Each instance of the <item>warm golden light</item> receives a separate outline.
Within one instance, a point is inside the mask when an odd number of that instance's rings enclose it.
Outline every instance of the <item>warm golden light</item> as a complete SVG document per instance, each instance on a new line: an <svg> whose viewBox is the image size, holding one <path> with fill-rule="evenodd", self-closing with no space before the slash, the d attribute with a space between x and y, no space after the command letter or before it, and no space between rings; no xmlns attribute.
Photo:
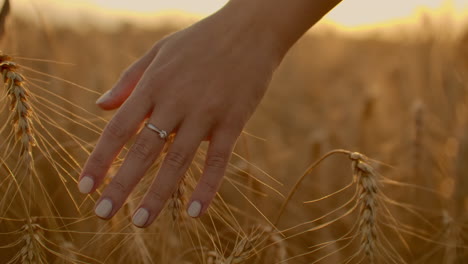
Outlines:
<svg viewBox="0 0 468 264"><path fill-rule="evenodd" d="M341 4L328 14L326 18L341 25L349 27L355 27L384 22L397 19L402 19L411 16L422 9L438 9L444 6L451 5L453 9L459 11L468 9L468 1L464 0L454 0L450 1L442 0L400 0L386 1L364 0L344 0ZM168 10L183 10L191 13L204 14L209 14L215 11L224 5L228 1L224 0L181 0L161 1L135 0L131 1L125 0L116 0L112 1L104 0L87 0L105 8L141 12L150 12Z"/></svg>
<svg viewBox="0 0 468 264"><path fill-rule="evenodd" d="M422 9L431 10L439 9L448 5L452 6L453 11L457 10L459 12L468 8L468 2L465 0L456 0L452 1L440 0L400 0L386 1L364 0L343 0L343 2L330 13L327 18L345 26L352 27L361 26L378 23L384 23L388 21L407 18L417 13Z"/></svg>
<svg viewBox="0 0 468 264"><path fill-rule="evenodd" d="M111 0L41 0L41 6L37 5L33 0L18 0L13 3L22 7L21 12L35 5L42 10L55 12L53 18L62 20L72 20L77 17L92 16L104 23L111 24L116 21L122 21L122 16L133 21L142 22L154 21L155 14L172 13L176 12L201 16L209 15L223 6L228 0ZM410 22L419 19L420 15L425 12L433 15L449 13L454 18L458 20L465 19L468 12L468 0L400 0L386 1L364 0L343 0L343 2L326 16L324 21L349 30L353 30L379 26Z"/></svg>
<svg viewBox="0 0 468 264"><path fill-rule="evenodd" d="M149 0L135 0L131 1L125 0L115 0L111 1L107 0L86 0L100 6L111 9L117 9L130 11L143 12L151 12L169 10L181 10L192 13L203 14L205 15L214 12L223 6L227 1L225 0Z"/></svg>

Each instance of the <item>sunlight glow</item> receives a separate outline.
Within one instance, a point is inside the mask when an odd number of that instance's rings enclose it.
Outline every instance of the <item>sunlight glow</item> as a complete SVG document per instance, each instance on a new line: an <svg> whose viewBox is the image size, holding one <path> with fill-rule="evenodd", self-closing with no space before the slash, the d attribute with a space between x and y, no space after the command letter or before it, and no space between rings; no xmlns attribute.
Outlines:
<svg viewBox="0 0 468 264"><path fill-rule="evenodd" d="M326 19L347 27L355 27L386 22L386 21L405 18L410 16L422 8L435 9L440 7L449 3L457 10L468 9L468 0L453 0L449 1L443 0L395 0L391 1L379 0L343 0L343 2L331 12L327 15ZM150 1L146 0L115 0L111 1L107 0L86 0L108 9L133 11L146 13L151 12L169 10L180 10L192 13L208 15L222 7L228 1L224 0L173 0L169 1L159 0Z"/></svg>
<svg viewBox="0 0 468 264"><path fill-rule="evenodd" d="M64 24L74 24L78 21L90 23L113 27L122 22L129 21L152 27L160 16L169 16L178 15L179 20L185 18L195 21L201 17L211 14L226 4L228 0L102 0L41 0L40 4L34 0L15 0L14 4L17 8L19 14L27 17L26 13L35 14L39 11L53 15L46 15L48 19ZM329 13L321 23L328 24L347 30L371 29L388 25L409 24L419 21L422 15L429 13L433 16L449 16L451 20L466 20L468 16L468 0L395 0L391 1L383 0L343 0L341 4Z"/></svg>
<svg viewBox="0 0 468 264"><path fill-rule="evenodd" d="M370 25L368 24L384 23L388 21L407 18L413 15L422 9L438 9L451 1L439 0L395 0L391 1L381 0L343 0L343 2L330 13L326 18L348 27ZM452 0L453 9L460 10L468 8L468 1L464 0Z"/></svg>

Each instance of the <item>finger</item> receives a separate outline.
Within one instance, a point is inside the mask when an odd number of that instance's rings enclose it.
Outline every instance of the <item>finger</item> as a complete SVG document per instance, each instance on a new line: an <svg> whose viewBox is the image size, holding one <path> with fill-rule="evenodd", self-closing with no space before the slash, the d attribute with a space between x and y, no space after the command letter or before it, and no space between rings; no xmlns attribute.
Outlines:
<svg viewBox="0 0 468 264"><path fill-rule="evenodd" d="M102 196L98 201L96 206L95 213L100 217L106 219L111 218L121 207L131 192L159 155L166 142L158 133L145 126L141 131L135 142L131 147L126 157L124 162L117 173L103 192ZM149 123L160 129L170 132L177 126L179 120L175 118L168 119L167 117L172 115L167 115L161 112L154 112L154 115L150 118Z"/></svg>
<svg viewBox="0 0 468 264"><path fill-rule="evenodd" d="M163 208L165 203L174 192L177 186L187 169L193 159L199 145L207 132L207 128L201 124L188 124L186 121L180 128L174 142L170 147L160 170L157 176L148 191L139 208L134 215L133 220L134 225L141 227L147 226L153 222L159 214Z"/></svg>
<svg viewBox="0 0 468 264"><path fill-rule="evenodd" d="M187 211L188 215L192 217L198 217L204 214L215 196L220 186L237 139L240 133L234 133L234 131L225 131L219 130L212 137L207 154L203 173L191 197Z"/></svg>
<svg viewBox="0 0 468 264"><path fill-rule="evenodd" d="M96 102L98 106L105 110L111 110L119 107L127 99L134 89L148 67L154 59L156 55L158 50L158 46L156 46L134 63L122 73L119 79L113 88L104 93Z"/></svg>
<svg viewBox="0 0 468 264"><path fill-rule="evenodd" d="M136 133L145 117L151 111L149 102L146 102L146 98L137 96L130 96L110 121L105 128L99 139L95 148L90 155L84 166L83 170L80 176L78 185L80 192L85 193L93 192L101 183L112 163L127 141Z"/></svg>

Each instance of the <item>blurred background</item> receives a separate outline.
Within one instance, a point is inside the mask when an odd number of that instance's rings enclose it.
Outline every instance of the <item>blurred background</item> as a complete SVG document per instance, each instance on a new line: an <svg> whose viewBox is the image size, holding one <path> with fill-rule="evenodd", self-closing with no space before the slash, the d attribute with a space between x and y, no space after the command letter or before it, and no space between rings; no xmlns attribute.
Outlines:
<svg viewBox="0 0 468 264"><path fill-rule="evenodd" d="M267 94L245 129L253 136L243 135L235 150L250 162L233 157L233 164L286 194L296 180L311 163L329 150L340 148L361 152L380 162L376 169L387 178L421 187L391 188L388 197L426 209L424 217L439 227L436 232L410 214L393 212L402 221L426 231L427 236L442 230L447 219L466 227L468 200L468 7L468 0L392 0L345 0L314 27L291 49L276 73ZM80 85L94 92L88 92L53 78L41 82L51 91L99 116L110 118L112 113L100 111L94 104L99 95L110 88L123 70L165 35L190 25L220 8L227 1L215 0L180 0L176 1L122 0L12 0L12 18L8 21L1 48L5 53L15 56L21 64ZM287 226L306 221L337 206L341 199L328 199L312 210L299 202L318 198L338 190L351 180L347 158L332 158L314 171L300 187L282 225ZM411 254L401 245L395 246L409 263L446 263L443 254L423 240L413 238L420 243L411 244ZM255 189L268 195L255 197L256 204L267 217L272 218L283 198L259 184ZM63 127L91 143L95 142L98 136L69 121L63 121ZM230 187L225 184L223 188L227 201L241 205ZM278 185L265 176L264 171L284 184ZM64 99L49 97L49 101L61 104ZM44 79L41 75L30 74L31 80ZM313 237L308 237L308 245L318 242ZM80 155L76 160L83 162L87 155ZM345 220L343 226L351 226Z"/></svg>
<svg viewBox="0 0 468 264"><path fill-rule="evenodd" d="M247 156L250 161L284 183L283 193L311 162L327 151L336 148L343 148L362 152L397 169L388 171L399 179L433 188L443 188L448 198L455 193L457 160L464 161L457 153L462 150L462 143L466 133L466 96L468 53L468 6L466 0L437 0L389 1L349 0L342 3L313 28L291 49L277 72L266 96L245 130L259 138L242 137L237 151ZM186 27L220 8L227 1L215 0L144 1L64 0L16 0L12 3L12 19L8 20L6 36L2 41L2 51L23 59L19 61L27 66L88 88L96 93L82 92L56 80L48 80L50 90L74 101L95 114L109 118L113 113L100 111L94 104L96 98L114 84L120 73L158 40L169 33ZM341 184L340 179L348 166L333 166L333 161L331 167L319 172L318 178L327 182L325 189L332 189ZM97 134L87 137L90 142L97 140ZM27 58L48 60L57 63L34 61ZM72 124L67 123L68 129L79 129ZM320 189L317 195L328 192Z"/></svg>

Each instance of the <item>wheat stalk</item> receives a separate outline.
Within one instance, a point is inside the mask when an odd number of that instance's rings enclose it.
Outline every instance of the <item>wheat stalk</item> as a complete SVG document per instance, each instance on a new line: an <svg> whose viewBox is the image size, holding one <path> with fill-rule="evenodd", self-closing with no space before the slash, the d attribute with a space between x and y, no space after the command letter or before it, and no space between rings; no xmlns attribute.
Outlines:
<svg viewBox="0 0 468 264"><path fill-rule="evenodd" d="M207 252L207 264L233 264L244 263L253 256L257 254L256 250L258 246L266 240L263 236L265 232L259 230L261 229L255 228L250 234L245 236L241 239L236 241L234 247L228 257L224 257L224 255L216 250L214 250Z"/></svg>
<svg viewBox="0 0 468 264"><path fill-rule="evenodd" d="M177 188L172 195L170 199L168 204L168 208L170 211L172 218L173 221L175 222L182 219L184 216L184 212L185 212L184 208L187 200L185 195L186 191L186 183L185 179L185 175L180 181L177 187Z"/></svg>
<svg viewBox="0 0 468 264"><path fill-rule="evenodd" d="M23 75L18 72L18 67L16 63L12 61L11 57L0 53L0 68L7 91L10 98L10 107L12 124L18 141L21 145L20 153L24 160L26 160L27 164L31 164L32 160L32 147L36 145L36 141L33 132L33 124L31 116L32 111L29 102L29 95L27 90L25 87L25 79Z"/></svg>
<svg viewBox="0 0 468 264"><path fill-rule="evenodd" d="M360 251L363 251L367 257L370 263L375 263L375 257L377 237L376 224L376 219L377 205L376 201L378 188L377 183L376 174L371 165L369 165L367 157L359 153L350 153L349 157L352 161L352 167L358 186L358 204L360 205L359 222L358 232L361 236L361 246Z"/></svg>
<svg viewBox="0 0 468 264"><path fill-rule="evenodd" d="M335 154L346 154L351 161L351 168L353 173L354 183L356 183L357 192L356 207L360 209L358 219L358 226L357 233L361 238L361 243L358 253L363 252L366 256L371 264L375 263L376 250L378 240L376 223L377 207L378 183L377 174L371 165L369 159L364 155L357 152L353 152L338 149L340 150L334 150L326 154L310 166L302 176L298 179L280 208L279 213L276 218L275 223L277 225L288 203L291 199L304 179L308 175L322 162L329 157ZM330 224L331 222L320 227L320 228Z"/></svg>
<svg viewBox="0 0 468 264"><path fill-rule="evenodd" d="M267 235L267 239L271 241L270 245L274 246L274 251L272 259L274 260L274 263L282 263L287 264L287 252L284 238L270 226L263 226L259 228L261 228L263 232ZM264 252L263 255L265 254Z"/></svg>
<svg viewBox="0 0 468 264"><path fill-rule="evenodd" d="M76 251L75 245L71 242L69 241L63 240L63 242L61 245L61 254L63 257L63 263L71 262L71 263L75 262L78 258Z"/></svg>
<svg viewBox="0 0 468 264"><path fill-rule="evenodd" d="M415 101L412 106L413 118L414 133L412 141L412 146L413 150L412 157L412 163L413 173L411 176L417 180L421 174L422 157L424 150L423 142L424 134L424 118L425 112L424 105L422 101ZM426 177L421 177L423 178L422 181Z"/></svg>
<svg viewBox="0 0 468 264"><path fill-rule="evenodd" d="M23 245L19 253L20 253L21 263L28 264L43 263L43 259L42 255L41 246L42 242L39 233L42 229L38 224L34 222L34 217L29 222L22 226L21 230L24 233L22 237Z"/></svg>

